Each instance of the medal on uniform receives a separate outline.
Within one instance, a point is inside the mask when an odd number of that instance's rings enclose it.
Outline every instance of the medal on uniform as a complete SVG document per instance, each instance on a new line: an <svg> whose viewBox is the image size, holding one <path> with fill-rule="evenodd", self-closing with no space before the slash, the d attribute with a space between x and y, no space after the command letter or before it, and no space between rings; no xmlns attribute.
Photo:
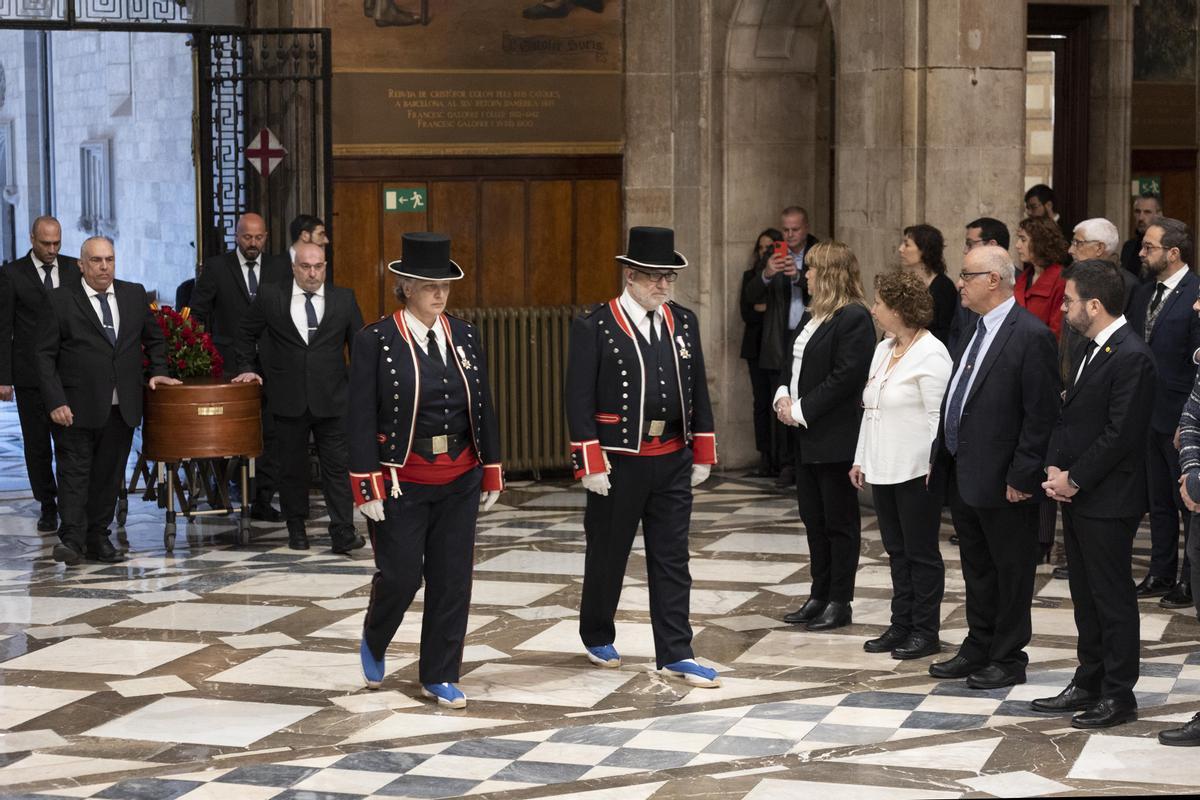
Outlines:
<svg viewBox="0 0 1200 800"><path fill-rule="evenodd" d="M680 359L690 359L690 352L687 347L684 339L681 335L676 337L676 341L678 345L678 351Z"/></svg>
<svg viewBox="0 0 1200 800"><path fill-rule="evenodd" d="M456 347L456 348L461 366L464 370L468 370L472 369L472 366L466 355L464 347L460 345Z"/></svg>

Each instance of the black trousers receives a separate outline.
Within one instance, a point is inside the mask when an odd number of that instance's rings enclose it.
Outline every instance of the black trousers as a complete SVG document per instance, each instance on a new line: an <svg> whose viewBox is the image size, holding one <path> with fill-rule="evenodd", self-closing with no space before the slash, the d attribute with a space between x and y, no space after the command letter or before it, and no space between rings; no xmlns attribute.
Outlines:
<svg viewBox="0 0 1200 800"><path fill-rule="evenodd" d="M372 582L370 599L364 623L364 639L375 658L382 658L423 580L426 586L420 648L419 679L421 683L458 682L471 596L474 542L483 469L476 468L445 485L401 484L402 497L384 500L385 521L368 525L377 569Z"/></svg>
<svg viewBox="0 0 1200 800"><path fill-rule="evenodd" d="M309 514L308 440L311 433L315 441L321 469L323 494L330 519L330 534L345 534L353 532L353 501L349 490L348 453L344 417L314 417L310 412L298 417L274 416L276 460L280 468L279 494L282 513L289 526L299 522L302 527Z"/></svg>
<svg viewBox="0 0 1200 800"><path fill-rule="evenodd" d="M1200 585L1200 532L1191 529L1185 544L1185 552L1189 560L1190 574L1190 584L1193 588L1193 600L1198 620L1200 620ZM1200 515L1190 515L1189 527L1193 528L1200 524Z"/></svg>
<svg viewBox="0 0 1200 800"><path fill-rule="evenodd" d="M950 491L952 519L958 537L962 569L966 585L966 611L969 633L959 649L959 655L976 664L995 664L1009 671L1023 670L1028 661L1024 648L1032 637L1031 609L1038 552L1038 526L1039 504L1013 504L1005 507L975 508L967 505L960 496L951 468Z"/></svg>
<svg viewBox="0 0 1200 800"><path fill-rule="evenodd" d="M927 490L925 475L903 483L872 486L875 506L882 542L889 559L893 588L891 624L936 640L940 630L940 606L944 592L944 566L940 552L938 536L941 517L942 496L940 492Z"/></svg>
<svg viewBox="0 0 1200 800"><path fill-rule="evenodd" d="M771 401L776 386L773 381L774 372L761 368L756 360L747 360L752 392L753 420L756 450L770 460L772 455L772 421L774 417Z"/></svg>
<svg viewBox="0 0 1200 800"><path fill-rule="evenodd" d="M1150 507L1151 551L1150 575L1174 582L1177 578L1185 580L1190 579L1190 561L1187 556L1186 536L1190 526L1190 515L1183 503L1179 491L1180 468L1178 451L1174 448L1173 434L1166 434L1151 430L1149 434L1147 460L1148 483ZM1185 557L1182 573L1179 568L1178 555L1181 521L1185 538Z"/></svg>
<svg viewBox="0 0 1200 800"><path fill-rule="evenodd" d="M656 456L609 454L611 491L604 497L588 491L584 521L587 548L580 612L580 636L586 647L613 644L616 636L614 619L619 601L628 558L638 525L642 525L646 556L651 620L658 669L680 660L692 658L692 631L689 620L691 578L689 570L688 534L693 500L690 479L693 461L691 448L685 447L677 452Z"/></svg>
<svg viewBox="0 0 1200 800"><path fill-rule="evenodd" d="M33 495L42 505L55 505L57 496L57 489L53 468L53 461L51 421L38 387L15 387L15 397L21 431L26 468Z"/></svg>
<svg viewBox="0 0 1200 800"><path fill-rule="evenodd" d="M811 596L817 599L838 602L850 602L853 598L861 537L861 520L857 491L848 478L851 462L811 464L802 463L797 445L793 443L795 453L796 489L799 515L805 527L810 556Z"/></svg>
<svg viewBox="0 0 1200 800"><path fill-rule="evenodd" d="M1078 635L1077 648L1079 663L1074 680L1083 689L1125 702L1134 702L1133 688L1139 678L1140 618L1131 567L1132 545L1140 517L1101 519L1080 515L1068 504L1063 504L1064 538L1070 566L1069 583Z"/></svg>
<svg viewBox="0 0 1200 800"><path fill-rule="evenodd" d="M255 462L255 496L251 501L269 505L279 485L278 477L279 467L276 456L277 450L275 416L267 409L265 394L262 403L262 421L263 453ZM307 455L303 460L307 465ZM307 476L304 483L307 487Z"/></svg>
<svg viewBox="0 0 1200 800"><path fill-rule="evenodd" d="M1058 515L1058 504L1054 501L1047 499L1039 503L1039 518L1038 541L1041 546L1051 546L1055 539Z"/></svg>
<svg viewBox="0 0 1200 800"><path fill-rule="evenodd" d="M126 424L115 404L105 425L98 428L86 428L75 425L66 427L52 424L57 459L58 509L60 520L59 538L82 554L88 546L109 535L108 527L112 521L119 492L123 483L134 430Z"/></svg>

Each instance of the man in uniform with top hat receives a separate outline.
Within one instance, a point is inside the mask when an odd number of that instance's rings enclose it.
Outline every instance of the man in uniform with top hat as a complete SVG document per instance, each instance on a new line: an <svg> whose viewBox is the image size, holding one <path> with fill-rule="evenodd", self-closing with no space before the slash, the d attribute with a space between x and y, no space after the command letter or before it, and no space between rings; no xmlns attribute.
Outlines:
<svg viewBox="0 0 1200 800"><path fill-rule="evenodd" d="M357 332L352 350L348 423L351 489L357 506L368 520L377 565L359 653L367 687L378 688L385 674L384 654L424 578L426 586L418 673L423 695L451 708L465 708L467 698L457 686L468 617L477 513L493 506L502 488L498 426L488 384L485 360L475 327L444 313L452 281L463 278L463 270L450 259L450 238L436 233L405 233L401 260L390 263L388 269L399 277L395 294L405 307Z"/></svg>
<svg viewBox="0 0 1200 800"><path fill-rule="evenodd" d="M601 667L619 667L614 621L628 558L639 523L643 528L657 669L697 687L719 687L717 672L694 661L689 620L690 578L688 567L688 538L693 488L706 479L716 459L715 435L696 314L668 299L670 285L688 262L675 249L672 229L636 226L630 230L627 254L616 258L623 266L623 294L575 320L571 330L566 385L566 405L574 471L588 491L584 523L587 546L579 628L588 659Z"/></svg>

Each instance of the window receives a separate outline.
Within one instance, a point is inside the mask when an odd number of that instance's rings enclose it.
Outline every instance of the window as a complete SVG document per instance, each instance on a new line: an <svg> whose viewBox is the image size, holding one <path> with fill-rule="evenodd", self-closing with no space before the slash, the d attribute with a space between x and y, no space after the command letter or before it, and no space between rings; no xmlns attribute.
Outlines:
<svg viewBox="0 0 1200 800"><path fill-rule="evenodd" d="M92 235L116 236L116 225L113 204L111 152L111 139L85 141L80 147L81 211L79 222L80 229Z"/></svg>

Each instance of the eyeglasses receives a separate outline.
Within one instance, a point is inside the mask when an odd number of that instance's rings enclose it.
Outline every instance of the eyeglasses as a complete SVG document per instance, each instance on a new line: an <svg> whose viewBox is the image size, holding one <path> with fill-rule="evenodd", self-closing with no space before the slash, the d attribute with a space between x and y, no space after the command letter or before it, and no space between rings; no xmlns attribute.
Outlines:
<svg viewBox="0 0 1200 800"><path fill-rule="evenodd" d="M1098 243L1098 240L1081 240L1073 238L1070 243L1070 247L1080 247L1086 244L1094 243Z"/></svg>
<svg viewBox="0 0 1200 800"><path fill-rule="evenodd" d="M635 271L641 275L650 283L656 284L664 281L667 283L674 283L678 278L678 274L674 272L651 272L635 269Z"/></svg>
<svg viewBox="0 0 1200 800"><path fill-rule="evenodd" d="M1065 309L1069 309L1072 304L1077 302L1082 303L1087 302L1087 299L1081 298L1071 298L1064 295L1062 303L1062 307Z"/></svg>
<svg viewBox="0 0 1200 800"><path fill-rule="evenodd" d="M959 271L959 280L964 283L977 276L988 275L991 271Z"/></svg>
<svg viewBox="0 0 1200 800"><path fill-rule="evenodd" d="M1153 250L1157 249L1166 251L1167 250L1174 249L1170 247L1143 242L1141 246L1140 250Z"/></svg>
<svg viewBox="0 0 1200 800"><path fill-rule="evenodd" d="M970 250L985 243L984 240L980 239L968 239L970 238L964 240L964 250Z"/></svg>

